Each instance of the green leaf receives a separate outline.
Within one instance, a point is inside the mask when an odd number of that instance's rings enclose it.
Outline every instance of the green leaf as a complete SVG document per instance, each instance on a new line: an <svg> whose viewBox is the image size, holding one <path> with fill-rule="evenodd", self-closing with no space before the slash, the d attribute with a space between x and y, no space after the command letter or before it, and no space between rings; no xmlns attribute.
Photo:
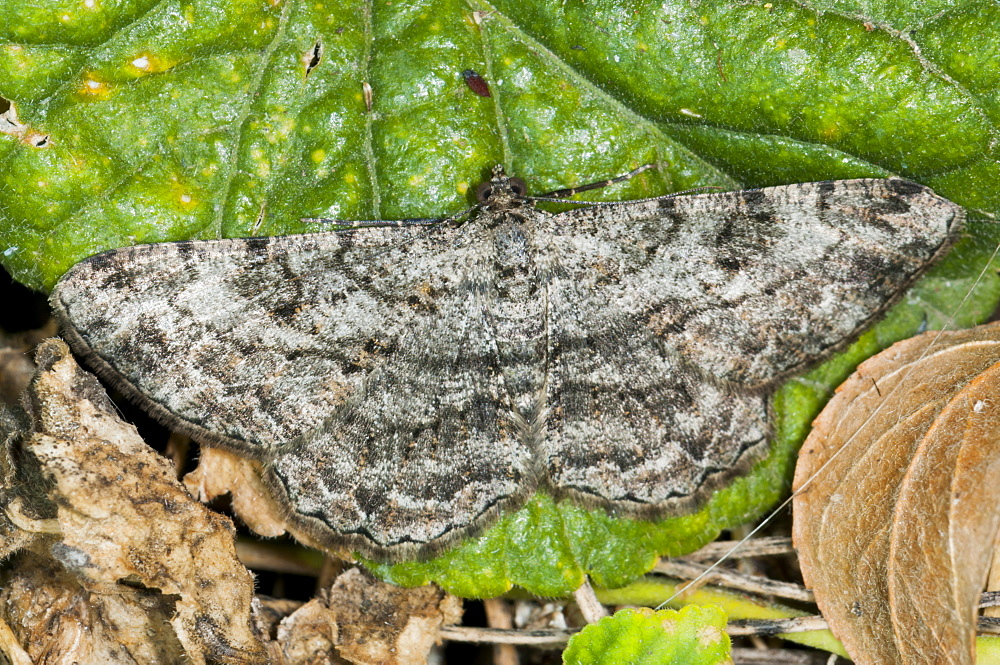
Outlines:
<svg viewBox="0 0 1000 665"><path fill-rule="evenodd" d="M683 599L674 596L686 586L686 582L676 582L660 576L647 576L626 586L611 590L596 590L598 599L605 605L646 605L656 607L668 601L672 607L688 603L696 605L717 607L723 611L730 621L746 619L779 619L808 616L809 613L772 600L758 598L708 585L686 590L682 595ZM779 634L777 636L790 641L831 652L849 658L842 645L828 629L817 630Z"/></svg>
<svg viewBox="0 0 1000 665"><path fill-rule="evenodd" d="M569 665L618 665L626 663L633 665L716 665L731 664L729 636L725 632L727 621L726 613L714 606L689 605L680 610L623 609L588 626L571 638L563 655L563 662Z"/></svg>
<svg viewBox="0 0 1000 665"><path fill-rule="evenodd" d="M596 181L654 160L661 168L587 198L636 198L710 184L733 188L896 173L927 184L984 220L1000 212L997 118L1000 7L988 2L872 3L723 2L718 0L541 1L309 2L298 0L6 1L0 29L0 94L13 103L17 119L0 136L0 260L22 283L47 289L69 265L101 250L141 242L321 231L299 219L306 216L366 219L443 216L469 206L472 190L498 161L525 179L534 193ZM493 596L517 584L545 596L570 593L586 575L605 587L622 586L650 568L658 555L688 552L715 538L719 531L758 517L786 491L795 452L822 404L857 362L895 340L947 322L967 294L956 321L966 326L987 316L1000 296L995 267L980 278L1000 237L992 224L969 224L969 236L883 322L837 358L783 387L774 399L774 450L749 475L718 491L700 512L654 523L623 519L539 496L486 532L431 561L371 566L382 576L406 585L435 580L461 596ZM490 86L491 98L474 94L461 74L473 68Z"/></svg>

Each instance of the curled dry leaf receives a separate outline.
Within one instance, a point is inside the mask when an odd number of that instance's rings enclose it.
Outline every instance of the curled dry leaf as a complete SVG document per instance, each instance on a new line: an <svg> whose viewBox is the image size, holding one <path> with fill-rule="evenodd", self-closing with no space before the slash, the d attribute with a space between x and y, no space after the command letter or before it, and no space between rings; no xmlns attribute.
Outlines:
<svg viewBox="0 0 1000 665"><path fill-rule="evenodd" d="M266 489L261 478L261 464L220 448L202 448L198 467L184 477L183 482L190 493L205 503L228 492L231 497L231 508L247 527L261 536L276 537L287 532L299 543L350 561L354 554L348 549L336 550L318 541L307 532L297 529L286 520L287 510L274 500L272 492Z"/></svg>
<svg viewBox="0 0 1000 665"><path fill-rule="evenodd" d="M1 516L17 528L9 534L0 529L5 552L18 545L28 548L15 562L4 585L3 616L35 662L128 663L192 662L251 663L264 661L264 648L250 625L253 578L236 558L232 523L196 502L175 478L171 464L146 446L132 426L122 423L95 378L78 367L63 342L51 339L40 345L35 359L39 366L23 401L30 417L30 431L9 437L0 498ZM62 607L66 611L33 611L40 602L46 608ZM37 571L52 571L39 577Z"/></svg>
<svg viewBox="0 0 1000 665"><path fill-rule="evenodd" d="M205 502L231 492L232 509L251 530L265 537L275 537L286 533L281 509L264 487L260 479L260 464L225 450L207 447L202 449L198 467L184 477L183 482L190 493Z"/></svg>
<svg viewBox="0 0 1000 665"><path fill-rule="evenodd" d="M977 598L985 583L1000 516L1000 323L957 332L930 332L895 345L859 366L821 413L801 451L795 476L795 489L805 488L795 499L793 534L806 584L814 589L821 611L857 663L974 663Z"/></svg>
<svg viewBox="0 0 1000 665"><path fill-rule="evenodd" d="M268 645L272 665L314 664L321 665L348 662L354 665L422 665L426 663L431 647L439 641L439 631L442 626L457 623L461 617L460 600L433 585L410 589L402 588L376 580L357 568L347 571L338 577L325 597L313 599L282 620L276 631L276 639Z"/></svg>

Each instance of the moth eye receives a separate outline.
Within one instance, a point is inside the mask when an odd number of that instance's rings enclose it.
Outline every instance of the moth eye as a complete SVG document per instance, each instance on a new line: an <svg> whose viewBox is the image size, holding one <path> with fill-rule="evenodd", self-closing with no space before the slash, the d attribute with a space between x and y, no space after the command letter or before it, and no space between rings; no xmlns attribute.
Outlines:
<svg viewBox="0 0 1000 665"><path fill-rule="evenodd" d="M509 178L509 185L513 191L517 196L522 197L527 195L527 187L524 180L516 177Z"/></svg>
<svg viewBox="0 0 1000 665"><path fill-rule="evenodd" d="M483 182L477 186L475 194L476 194L476 200L481 203L485 203L488 199L491 192L491 182Z"/></svg>

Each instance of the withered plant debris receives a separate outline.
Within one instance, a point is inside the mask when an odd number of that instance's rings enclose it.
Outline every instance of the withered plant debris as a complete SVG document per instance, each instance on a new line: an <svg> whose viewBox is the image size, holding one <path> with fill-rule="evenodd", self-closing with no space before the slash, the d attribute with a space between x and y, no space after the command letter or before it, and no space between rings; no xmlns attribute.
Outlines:
<svg viewBox="0 0 1000 665"><path fill-rule="evenodd" d="M862 364L841 387L816 421L799 457L794 486L806 490L795 499L793 535L806 584L812 588L825 618L858 664L974 663L977 603L986 578L1000 518L1000 323L957 332L931 332L899 343Z"/></svg>
<svg viewBox="0 0 1000 665"><path fill-rule="evenodd" d="M0 554L7 556L22 549L6 573L0 619L5 620L35 663L255 663L265 661L264 647L251 622L253 578L235 556L233 523L195 501L175 478L172 464L145 445L133 427L118 420L115 409L94 377L79 368L63 342L49 339L38 347L35 372L23 401L28 421L26 429L8 433L0 480Z"/></svg>
<svg viewBox="0 0 1000 665"><path fill-rule="evenodd" d="M153 590L118 584L115 589L91 592L81 584L76 574L55 558L42 556L31 551L24 551L17 555L3 577L0 596L5 618L13 628L19 642L37 664L46 663L180 663L185 661L183 647L169 621L174 611L175 599Z"/></svg>
<svg viewBox="0 0 1000 665"><path fill-rule="evenodd" d="M204 447L201 451L198 467L184 477L183 481L189 492L205 503L230 492L232 509L249 528L261 536L276 537L285 533L286 525L279 506L275 503L261 483L260 464L223 449ZM301 542L310 542L303 533Z"/></svg>
<svg viewBox="0 0 1000 665"><path fill-rule="evenodd" d="M461 617L461 601L433 585L407 589L378 581L356 567L340 575L333 584L328 593L301 606L278 624L275 637L268 645L268 652L272 665L312 664L327 665L346 663L353 665L424 665L432 647L440 641L440 627L457 623Z"/></svg>

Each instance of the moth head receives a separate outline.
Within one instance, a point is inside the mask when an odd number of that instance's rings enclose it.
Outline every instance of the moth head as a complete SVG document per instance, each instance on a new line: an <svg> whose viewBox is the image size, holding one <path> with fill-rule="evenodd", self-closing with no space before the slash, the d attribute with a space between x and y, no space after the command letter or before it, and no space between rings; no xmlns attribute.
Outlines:
<svg viewBox="0 0 1000 665"><path fill-rule="evenodd" d="M479 185L476 190L476 198L478 203L500 208L509 207L513 204L522 200L527 194L527 187L525 181L516 177L509 177L505 174L502 166L498 165L494 167L492 176L490 180Z"/></svg>

